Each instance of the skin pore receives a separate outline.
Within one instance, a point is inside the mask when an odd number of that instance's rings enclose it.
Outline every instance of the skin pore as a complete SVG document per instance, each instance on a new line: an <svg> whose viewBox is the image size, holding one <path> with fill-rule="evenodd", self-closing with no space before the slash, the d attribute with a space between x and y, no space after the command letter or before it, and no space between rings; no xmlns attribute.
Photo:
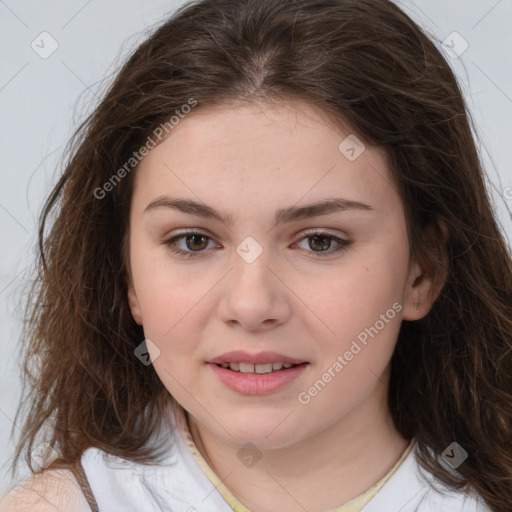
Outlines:
<svg viewBox="0 0 512 512"><path fill-rule="evenodd" d="M417 264L410 260L405 218L401 201L393 185L383 149L369 146L352 162L337 147L350 133L330 128L314 108L297 100L273 105L220 107L195 113L182 120L167 139L149 152L136 171L130 217L130 278L128 296L133 317L158 349L149 347L155 369L166 388L189 414L191 430L202 454L229 490L252 511L321 512L340 506L368 489L387 473L409 444L395 429L387 405L389 365L402 320L417 320L427 313L437 295ZM309 363L297 379L270 394L245 395L232 390L219 380L208 361L230 350L274 351ZM327 214L275 222L276 211L290 207L296 208L334 198L357 201L371 208L349 208ZM370 326L379 331L342 367L308 403L300 403L298 395L307 391ZM179 198L200 202L231 218L231 224L169 207L169 201ZM258 447L262 459L248 468L239 457L239 450L249 442ZM249 264L236 249L244 245L251 236L251 251L261 247L262 253ZM199 234L173 240L187 229ZM172 249L192 253L192 257L176 254ZM336 238L350 242L342 248Z"/></svg>

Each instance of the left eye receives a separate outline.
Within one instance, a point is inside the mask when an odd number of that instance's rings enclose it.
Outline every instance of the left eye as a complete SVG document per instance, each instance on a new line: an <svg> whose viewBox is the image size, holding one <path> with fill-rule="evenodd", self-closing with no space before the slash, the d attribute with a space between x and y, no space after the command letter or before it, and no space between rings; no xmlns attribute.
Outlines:
<svg viewBox="0 0 512 512"><path fill-rule="evenodd" d="M202 233L193 231L180 234L168 239L163 242L171 252L187 257L196 257L206 249L208 245L208 241L213 241L210 237ZM299 241L310 240L308 246L315 250L307 252L312 252L312 257L321 257L325 254L331 254L337 251L345 249L353 243L348 240L340 238L325 232L317 232L309 233ZM180 248L177 244L182 241L185 241L185 248ZM328 250L331 246L333 241L338 245L332 250Z"/></svg>
<svg viewBox="0 0 512 512"><path fill-rule="evenodd" d="M352 243L350 240L342 239L328 233L320 232L313 232L302 238L301 241L306 240L310 240L307 245L311 248L321 248L318 250L314 250L311 256L318 257L322 257L324 252L326 254L331 254L337 251L346 249ZM338 245L332 251L327 249L332 246L333 241Z"/></svg>

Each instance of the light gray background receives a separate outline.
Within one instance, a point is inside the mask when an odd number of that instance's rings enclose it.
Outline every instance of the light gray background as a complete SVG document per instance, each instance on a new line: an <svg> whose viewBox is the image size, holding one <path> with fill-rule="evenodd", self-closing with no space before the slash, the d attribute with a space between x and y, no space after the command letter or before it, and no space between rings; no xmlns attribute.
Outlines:
<svg viewBox="0 0 512 512"><path fill-rule="evenodd" d="M101 89L101 81L112 74L123 59L145 36L148 29L184 2L180 0L109 0L101 2L97 0L0 0L0 107L1 111L0 264L0 480L0 496L12 486L8 469L13 446L10 436L20 392L18 347L21 323L20 301L26 288L25 272L32 262L36 238L36 225L42 202L55 180L59 161L66 141L78 123L92 108ZM477 131L482 143L480 149L492 187L492 194L503 230L512 244L512 220L505 206L512 207L511 131L509 121L512 117L512 57L509 50L512 46L512 2L508 0L404 0L397 3L432 34L442 41L455 31L468 43L468 48L458 59L448 58L458 76L477 126ZM39 35L46 30L58 43L58 49L45 60L31 48L32 41L42 46ZM462 41L456 35L450 37L460 50ZM50 41L45 39L45 49L50 48Z"/></svg>

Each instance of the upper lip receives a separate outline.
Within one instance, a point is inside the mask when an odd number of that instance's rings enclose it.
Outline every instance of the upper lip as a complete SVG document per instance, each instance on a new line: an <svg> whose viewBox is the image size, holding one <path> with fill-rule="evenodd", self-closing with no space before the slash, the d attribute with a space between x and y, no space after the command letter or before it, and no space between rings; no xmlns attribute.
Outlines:
<svg viewBox="0 0 512 512"><path fill-rule="evenodd" d="M277 362L285 363L298 364L305 362L306 361L270 351L265 351L252 354L241 350L225 352L219 356L212 359L208 362L216 364L236 362L246 362L254 364L261 364Z"/></svg>

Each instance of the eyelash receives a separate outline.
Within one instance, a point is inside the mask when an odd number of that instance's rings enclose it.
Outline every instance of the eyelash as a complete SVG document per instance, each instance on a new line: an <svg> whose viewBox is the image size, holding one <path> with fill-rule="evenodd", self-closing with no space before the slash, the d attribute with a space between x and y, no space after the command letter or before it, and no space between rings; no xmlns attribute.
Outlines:
<svg viewBox="0 0 512 512"><path fill-rule="evenodd" d="M312 238L316 236L326 237L335 241L339 246L333 250L325 251L310 251L313 258L323 258L338 251L345 251L352 243L352 241L340 238L322 231L312 231L314 232L309 232L299 240L299 242L305 239ZM205 237L210 240L212 240L212 238L205 234L197 231L185 231L164 241L163 244L172 252L187 258L193 258L198 256L205 251L184 251L175 247L175 243L189 235L200 235Z"/></svg>

